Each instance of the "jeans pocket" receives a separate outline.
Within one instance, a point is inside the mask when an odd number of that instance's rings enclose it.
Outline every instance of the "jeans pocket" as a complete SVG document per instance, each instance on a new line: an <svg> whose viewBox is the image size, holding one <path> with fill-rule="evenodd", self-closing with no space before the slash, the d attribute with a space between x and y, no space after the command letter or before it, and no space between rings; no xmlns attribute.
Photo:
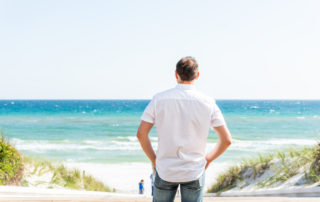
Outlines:
<svg viewBox="0 0 320 202"><path fill-rule="evenodd" d="M185 185L188 189L198 190L201 189L200 183L200 179L196 180L195 180Z"/></svg>
<svg viewBox="0 0 320 202"><path fill-rule="evenodd" d="M174 184L161 179L156 171L156 174L154 184L158 189L163 189L168 190L172 189L172 188Z"/></svg>
<svg viewBox="0 0 320 202"><path fill-rule="evenodd" d="M204 181L205 183L204 179L205 179L204 173L199 179L186 183L184 183L184 187L186 187L187 189L200 190L204 185Z"/></svg>

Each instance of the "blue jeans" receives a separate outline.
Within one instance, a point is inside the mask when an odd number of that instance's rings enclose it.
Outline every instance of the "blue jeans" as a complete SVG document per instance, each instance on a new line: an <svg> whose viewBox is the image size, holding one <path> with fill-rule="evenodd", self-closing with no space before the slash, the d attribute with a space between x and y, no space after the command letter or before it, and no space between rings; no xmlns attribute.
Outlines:
<svg viewBox="0 0 320 202"><path fill-rule="evenodd" d="M173 202L178 188L180 184L181 197L181 201L184 202L202 202L202 198L205 181L205 173L198 179L193 181L177 183L173 182L168 182L160 178L157 172L156 173L154 185L154 189L153 202Z"/></svg>

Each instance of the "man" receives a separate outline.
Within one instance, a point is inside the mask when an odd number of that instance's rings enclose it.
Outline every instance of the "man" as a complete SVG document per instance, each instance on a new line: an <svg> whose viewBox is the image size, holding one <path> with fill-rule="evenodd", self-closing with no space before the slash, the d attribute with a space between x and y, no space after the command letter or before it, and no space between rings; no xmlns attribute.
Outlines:
<svg viewBox="0 0 320 202"><path fill-rule="evenodd" d="M175 76L178 83L175 88L156 94L146 108L141 118L141 123L138 129L137 136L143 150L151 161L156 171L155 176L153 202L170 202L174 200L178 186L180 185L181 197L182 202L198 202L202 201L202 195L204 187L205 171L211 163L214 160L224 152L231 143L231 136L227 128L223 117L220 110L216 104L214 99L199 92L195 88L194 83L199 77L198 65L195 59L191 57L185 57L180 60L176 66ZM219 137L219 141L210 153L206 154L206 145L209 128L213 128ZM149 132L155 123L158 136L158 143L157 154L155 154L148 136Z"/></svg>

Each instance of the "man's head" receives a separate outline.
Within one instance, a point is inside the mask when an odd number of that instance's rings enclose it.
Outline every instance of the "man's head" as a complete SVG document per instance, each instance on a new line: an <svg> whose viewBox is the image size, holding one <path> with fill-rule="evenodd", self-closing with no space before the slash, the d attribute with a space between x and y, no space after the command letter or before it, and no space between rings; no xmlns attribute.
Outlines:
<svg viewBox="0 0 320 202"><path fill-rule="evenodd" d="M179 60L176 66L176 77L178 81L179 82L186 83L190 83L199 77L198 65L196 61L193 57L187 56L189 57L185 57Z"/></svg>

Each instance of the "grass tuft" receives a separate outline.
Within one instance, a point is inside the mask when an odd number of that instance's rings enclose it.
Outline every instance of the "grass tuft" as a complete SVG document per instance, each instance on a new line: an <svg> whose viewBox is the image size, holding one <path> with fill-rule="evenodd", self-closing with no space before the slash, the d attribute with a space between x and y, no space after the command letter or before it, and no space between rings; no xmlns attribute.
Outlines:
<svg viewBox="0 0 320 202"><path fill-rule="evenodd" d="M291 148L285 151L279 151L274 154L267 154L263 155L259 154L257 158L249 159L243 159L240 165L234 166L230 168L224 173L218 176L216 183L207 191L211 193L217 193L229 190L235 187L243 188L251 184L254 180L258 180L255 185L261 188L264 187L268 187L288 180L299 173L301 173L301 169L306 169L306 165L308 168L305 172L305 180L309 183L320 182L320 142L317 146L309 148L295 149ZM267 171L273 171L266 175L262 175Z"/></svg>
<svg viewBox="0 0 320 202"><path fill-rule="evenodd" d="M43 159L33 158L23 155L22 155L12 146L9 143L5 138L2 132L0 130L0 185L11 185L11 184L23 186L29 186L28 177L33 176L41 176L45 174L52 174L51 181L49 182L38 180L40 181L33 182L33 185L36 186L45 184L49 184L47 188L53 188L57 186L63 187L71 189L83 190L96 191L111 192L111 189L102 182L89 175L82 173L77 169L68 169L62 164L54 166L51 162Z"/></svg>
<svg viewBox="0 0 320 202"><path fill-rule="evenodd" d="M319 142L317 149L316 148L313 152L313 156L314 158L310 166L309 170L310 171L305 174L306 179L310 180L309 181L309 183L313 183L318 182L320 181L320 144Z"/></svg>
<svg viewBox="0 0 320 202"><path fill-rule="evenodd" d="M23 166L22 164L20 155L18 151L12 146L9 143L5 138L2 132L0 130L0 185L9 185L13 184L15 185L19 185L23 172Z"/></svg>

